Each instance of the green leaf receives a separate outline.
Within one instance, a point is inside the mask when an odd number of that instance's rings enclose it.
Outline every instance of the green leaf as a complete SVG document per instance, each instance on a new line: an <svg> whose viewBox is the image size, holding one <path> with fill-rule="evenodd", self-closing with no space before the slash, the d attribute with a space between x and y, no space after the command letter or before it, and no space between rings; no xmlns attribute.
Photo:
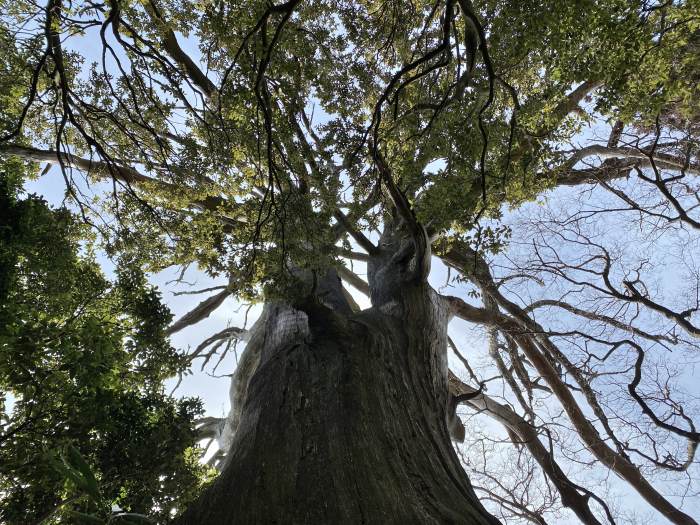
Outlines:
<svg viewBox="0 0 700 525"><path fill-rule="evenodd" d="M89 465L77 448L71 444L68 444L67 450L70 461L80 475L82 480L82 487L92 498L96 503L100 502L102 498L99 489L98 483Z"/></svg>

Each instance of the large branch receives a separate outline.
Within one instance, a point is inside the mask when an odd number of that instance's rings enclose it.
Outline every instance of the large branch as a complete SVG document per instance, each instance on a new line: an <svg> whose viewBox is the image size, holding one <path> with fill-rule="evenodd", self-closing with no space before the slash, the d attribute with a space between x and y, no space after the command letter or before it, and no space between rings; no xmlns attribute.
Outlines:
<svg viewBox="0 0 700 525"><path fill-rule="evenodd" d="M68 153L10 144L0 144L0 153L16 156L23 159L36 162L44 162L50 164L60 164L60 160L82 171L105 180L112 178L120 181L129 186L149 185L158 190L170 193L182 193L184 189L177 185L163 181L144 175L135 169L120 163L97 161L87 159ZM216 212L220 206L224 205L227 201L221 197L209 196L203 199L194 200L191 206Z"/></svg>
<svg viewBox="0 0 700 525"><path fill-rule="evenodd" d="M696 163L690 163L687 158L680 156L665 153L653 152L630 147L609 147L605 145L591 145L582 148L573 153L567 163L571 168L578 162L590 157L595 156L606 159L618 159L632 161L634 166L641 167L651 167L654 165L658 168L678 171L683 170L686 174L700 175L700 164Z"/></svg>
<svg viewBox="0 0 700 525"><path fill-rule="evenodd" d="M558 490L563 505L572 510L584 524L600 525L600 523L591 510L588 503L592 494L570 480L556 461L552 452L542 444L535 428L523 418L506 405L501 404L482 392L464 383L450 370L448 376L450 391L454 396L460 396L469 395L467 405L476 410L486 414L503 425L519 439L519 444L523 444L540 466L547 477ZM610 511L601 499L595 498L603 507L606 513L610 517Z"/></svg>
<svg viewBox="0 0 700 525"><path fill-rule="evenodd" d="M552 113L552 118L556 121L557 125L571 113L578 110L580 102L594 90L602 84L597 81L585 81L574 89L557 105ZM538 134L545 133L552 130L541 130Z"/></svg>
<svg viewBox="0 0 700 525"><path fill-rule="evenodd" d="M368 283L360 277L342 264L338 264L337 271L341 279L349 284L364 294L369 297L370 293L370 288Z"/></svg>
<svg viewBox="0 0 700 525"><path fill-rule="evenodd" d="M217 308L222 304L225 299L231 295L231 291L227 289L219 293L208 298L200 303L192 310L173 323L166 331L166 335L171 335L189 326L197 323L206 318Z"/></svg>
<svg viewBox="0 0 700 525"><path fill-rule="evenodd" d="M177 40L176 36L167 21L165 21L161 11L155 0L151 0L142 3L154 22L158 31L161 36L161 44L170 57L182 68L187 76L207 97L211 98L217 91L216 86L197 65L191 57L183 51Z"/></svg>
<svg viewBox="0 0 700 525"><path fill-rule="evenodd" d="M572 169L567 166L562 169L557 169L547 172L541 172L536 175L537 179L545 182L553 179L555 187L564 186L577 186L585 184L594 184L601 181L606 182L629 177L636 160L632 159L623 160L621 159L609 159L599 166L577 169Z"/></svg>
<svg viewBox="0 0 700 525"><path fill-rule="evenodd" d="M16 156L26 160L55 164L59 164L59 157L71 165L85 172L103 177L111 176L128 184L143 183L148 183L160 188L173 191L177 189L175 185L157 180L142 174L136 170L127 166L116 164L109 165L105 162L86 159L67 153L61 153L51 150L43 150L27 146L0 144L0 153Z"/></svg>
<svg viewBox="0 0 700 525"><path fill-rule="evenodd" d="M511 160L516 161L523 158L532 148L536 148L550 134L554 131L569 114L577 110L580 102L596 88L602 85L596 81L586 81L574 89L557 105L549 116L550 123L540 127L530 134L530 140L511 154Z"/></svg>
<svg viewBox="0 0 700 525"><path fill-rule="evenodd" d="M421 282L426 280L430 271L431 255L431 246L427 232L423 225L419 222L409 201L393 180L393 173L381 153L377 144L372 144L370 149L381 180L386 188L390 199L397 213L413 239L415 250L415 278Z"/></svg>
<svg viewBox="0 0 700 525"><path fill-rule="evenodd" d="M605 182L628 177L634 168L657 168L675 171L682 171L686 174L700 176L700 164L688 162L688 159L674 155L662 153L651 153L642 149L627 147L613 147L601 145L590 145L575 151L567 161L560 168L538 174L539 179L548 180L553 178L556 186L575 186L600 182ZM574 169L574 166L590 157L597 157L605 159L600 165Z"/></svg>
<svg viewBox="0 0 700 525"><path fill-rule="evenodd" d="M342 228L356 241L359 246L365 250L368 254L373 255L377 253L377 247L360 231L356 229L346 215L341 210L337 209L334 213L334 217Z"/></svg>

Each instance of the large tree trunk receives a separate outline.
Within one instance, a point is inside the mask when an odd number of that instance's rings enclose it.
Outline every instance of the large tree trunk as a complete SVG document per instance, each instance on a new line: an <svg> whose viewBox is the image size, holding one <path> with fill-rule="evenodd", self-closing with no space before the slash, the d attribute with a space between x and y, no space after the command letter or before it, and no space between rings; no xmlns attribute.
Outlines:
<svg viewBox="0 0 700 525"><path fill-rule="evenodd" d="M256 369L246 387L243 406L233 416L235 430L223 472L211 489L178 520L178 524L369 523L431 523L498 524L479 503L451 444L446 424L447 399L446 336L447 315L426 283L405 284L369 310L355 313L326 294L323 300L298 309L282 304L268 304L245 350L258 353L252 366Z"/></svg>

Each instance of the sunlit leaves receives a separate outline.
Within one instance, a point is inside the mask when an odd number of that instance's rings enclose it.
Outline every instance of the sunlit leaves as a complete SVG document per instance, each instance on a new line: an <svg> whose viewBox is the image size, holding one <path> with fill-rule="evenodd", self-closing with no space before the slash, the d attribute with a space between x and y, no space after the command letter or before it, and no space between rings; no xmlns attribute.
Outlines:
<svg viewBox="0 0 700 525"><path fill-rule="evenodd" d="M34 522L56 508L55 518L64 517L63 523L73 523L66 513L75 512L102 515L114 504L148 514L166 516L196 495L207 470L196 463L193 421L202 411L200 401L188 399L177 401L162 393L162 381L183 369L184 362L164 335L172 315L161 303L158 291L148 284L138 264L124 256L118 262L114 282L105 277L84 242L86 228L66 209L52 210L37 196L19 196L20 170L10 162L2 162L0 200L4 212L0 221L0 390L4 393L0 429L0 519L6 524ZM99 498L102 507L92 505Z"/></svg>

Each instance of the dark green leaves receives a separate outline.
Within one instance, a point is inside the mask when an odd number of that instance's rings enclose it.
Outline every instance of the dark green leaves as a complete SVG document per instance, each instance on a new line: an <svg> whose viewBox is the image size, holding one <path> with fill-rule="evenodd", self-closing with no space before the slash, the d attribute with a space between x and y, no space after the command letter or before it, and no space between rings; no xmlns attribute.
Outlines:
<svg viewBox="0 0 700 525"><path fill-rule="evenodd" d="M163 517L179 509L198 492L207 470L199 465L193 422L203 409L196 399L175 400L163 394L163 380L183 369L183 361L164 334L172 315L161 303L159 292L149 284L138 266L124 259L117 262L115 283L103 275L84 240L85 229L66 209L54 210L36 196L21 196L18 188L16 166L5 162L0 187L0 198L4 212L0 217L0 389L4 393L0 425L0 521L10 524L32 523L51 512L51 522L73 523L93 519L105 521L111 514L111 505L140 514Z"/></svg>

